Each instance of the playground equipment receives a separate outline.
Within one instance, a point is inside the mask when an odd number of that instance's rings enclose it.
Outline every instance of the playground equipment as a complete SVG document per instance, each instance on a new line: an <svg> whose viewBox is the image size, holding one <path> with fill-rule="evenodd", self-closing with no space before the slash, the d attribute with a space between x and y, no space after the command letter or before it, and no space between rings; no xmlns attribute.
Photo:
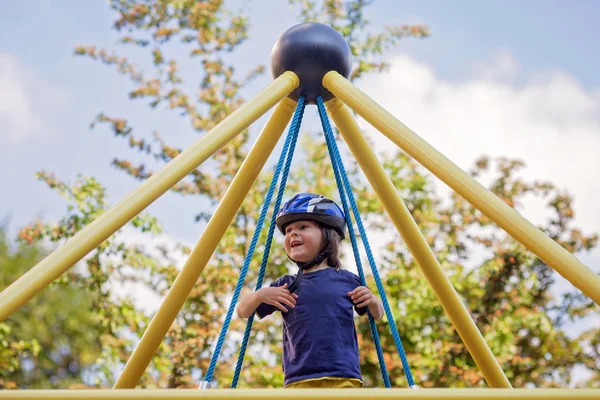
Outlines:
<svg viewBox="0 0 600 400"><path fill-rule="evenodd" d="M600 389L513 389L461 300L449 281L423 235L358 127L351 110L358 114L589 297L600 305L600 277L404 125L348 80L351 67L351 54L348 45L339 33L324 24L304 23L292 27L279 38L272 51L272 70L275 80L247 103L238 109L127 196L0 293L0 322L4 320L236 136L273 107L273 112L232 182L112 390L21 390L0 392L0 399L43 399L58 398L81 399L120 399L143 398L154 399L195 398L216 399L289 397L318 399L372 397L419 399L553 399L557 398L600 399ZM296 110L276 171L284 171L275 206L280 202L302 115L307 104L316 104L319 111L350 231L354 235L349 213L351 205L362 235L362 227L328 119L329 114L382 202L386 211L422 269L439 300L488 384L490 389L435 389L373 388L349 391L341 389L320 390L308 389L246 389L226 390L209 388L210 378L202 386L203 390L124 390L134 388L156 351L234 216ZM277 182L275 176L260 217L262 225ZM218 348L211 365L218 359ZM391 326L395 321L387 314Z"/></svg>

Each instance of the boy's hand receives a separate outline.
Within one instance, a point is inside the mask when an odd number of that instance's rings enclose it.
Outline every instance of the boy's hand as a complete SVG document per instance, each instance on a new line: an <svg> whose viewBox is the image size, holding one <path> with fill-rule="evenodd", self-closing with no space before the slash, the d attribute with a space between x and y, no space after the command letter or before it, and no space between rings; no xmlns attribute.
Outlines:
<svg viewBox="0 0 600 400"><path fill-rule="evenodd" d="M354 303L357 307L361 308L370 304L373 304L376 300L374 294L370 291L368 287L364 286L359 286L352 291L348 293Z"/></svg>
<svg viewBox="0 0 600 400"><path fill-rule="evenodd" d="M282 286L278 287L274 287L262 288L259 290L261 302L275 306L283 312L287 312L288 310L284 305L284 304L290 307L290 308L294 308L296 304L296 300L295 300L298 296L289 292L288 288L287 290L288 285L287 283Z"/></svg>

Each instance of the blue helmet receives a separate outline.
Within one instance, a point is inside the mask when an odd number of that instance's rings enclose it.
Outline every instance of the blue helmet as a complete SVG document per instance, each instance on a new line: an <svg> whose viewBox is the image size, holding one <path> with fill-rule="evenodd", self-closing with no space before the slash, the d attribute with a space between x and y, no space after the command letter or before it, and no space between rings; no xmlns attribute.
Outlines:
<svg viewBox="0 0 600 400"><path fill-rule="evenodd" d="M299 193L286 203L277 215L276 222L278 229L285 235L285 226L292 222L300 220L310 220L315 221L332 228L339 234L342 239L345 238L346 220L343 212L335 202L321 195L309 193Z"/></svg>

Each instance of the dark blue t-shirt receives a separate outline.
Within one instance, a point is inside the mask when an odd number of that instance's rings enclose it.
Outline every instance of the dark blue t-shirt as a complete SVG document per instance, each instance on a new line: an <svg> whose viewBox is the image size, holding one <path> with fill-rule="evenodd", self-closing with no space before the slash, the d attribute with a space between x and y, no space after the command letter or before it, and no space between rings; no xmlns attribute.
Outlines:
<svg viewBox="0 0 600 400"><path fill-rule="evenodd" d="M305 273L296 294L298 295L296 307L283 312L274 306L262 302L255 311L261 319L275 311L281 312L283 319L283 368L285 379L284 385L300 380L323 377L357 378L362 380L354 315L354 309L360 315L366 314L367 307L356 308L348 294L361 284L359 277L347 270L331 268ZM269 285L273 287L283 286L286 282L290 287L295 278L295 275L286 275Z"/></svg>

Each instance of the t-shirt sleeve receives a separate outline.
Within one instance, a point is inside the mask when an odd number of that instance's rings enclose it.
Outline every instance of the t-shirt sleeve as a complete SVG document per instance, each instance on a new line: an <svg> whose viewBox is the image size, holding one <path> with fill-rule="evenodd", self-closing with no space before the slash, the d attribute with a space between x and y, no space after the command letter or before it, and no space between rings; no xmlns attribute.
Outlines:
<svg viewBox="0 0 600 400"><path fill-rule="evenodd" d="M267 316L271 314L275 311L279 311L278 307L265 303L261 303L255 311L259 318L262 319ZM288 279L284 276L273 282L268 287L276 287L283 286L287 281L289 285Z"/></svg>
<svg viewBox="0 0 600 400"><path fill-rule="evenodd" d="M353 279L353 289L359 286L363 286L363 285L360 279L357 275L352 273ZM354 308L358 315L360 316L364 315L367 311L367 306L365 306L358 308L355 304Z"/></svg>

